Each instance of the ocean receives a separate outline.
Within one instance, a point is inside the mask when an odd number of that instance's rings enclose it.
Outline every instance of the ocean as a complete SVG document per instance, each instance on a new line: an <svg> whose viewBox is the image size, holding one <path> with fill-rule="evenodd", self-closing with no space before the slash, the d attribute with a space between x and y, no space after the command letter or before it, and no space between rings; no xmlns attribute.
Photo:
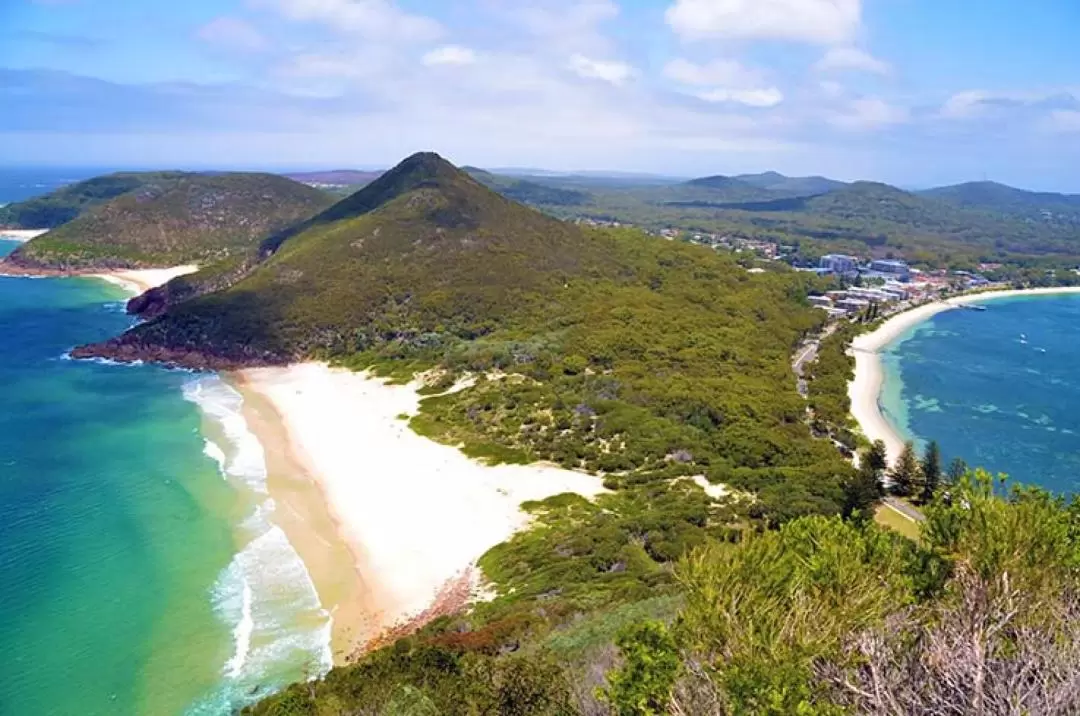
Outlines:
<svg viewBox="0 0 1080 716"><path fill-rule="evenodd" d="M24 200L50 192L63 186L74 182L109 173L115 170L86 168L28 168L0 168L0 205Z"/></svg>
<svg viewBox="0 0 1080 716"><path fill-rule="evenodd" d="M223 715L285 684L324 673L330 664L330 623L305 568L282 531L273 525L262 448L243 420L240 395L215 375L66 359L70 347L116 335L130 325L122 290L95 279L0 279L0 379L5 407L0 413L0 675L0 715ZM0 255L14 249L14 242L0 242Z"/></svg>
<svg viewBox="0 0 1080 716"><path fill-rule="evenodd" d="M986 311L957 310L941 313L911 330L884 351L885 386L879 401L888 419L907 438L924 445L929 440L937 440L947 461L959 456L973 466L1008 475L1012 481L1040 486L1061 494L1080 492L1080 314L1080 294L1062 294L999 299L985 302Z"/></svg>

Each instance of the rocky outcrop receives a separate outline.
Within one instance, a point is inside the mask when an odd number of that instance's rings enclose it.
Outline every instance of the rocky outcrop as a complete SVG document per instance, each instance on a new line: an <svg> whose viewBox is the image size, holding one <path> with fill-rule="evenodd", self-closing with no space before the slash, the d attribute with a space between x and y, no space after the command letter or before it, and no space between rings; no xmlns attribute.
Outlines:
<svg viewBox="0 0 1080 716"><path fill-rule="evenodd" d="M161 364L167 367L194 370L219 371L238 370L248 368L287 365L290 361L287 357L265 354L259 355L245 352L216 354L209 349L201 348L173 347L144 344L131 340L127 334L101 343L85 345L73 349L70 354L74 359L105 359L123 363L149 362Z"/></svg>

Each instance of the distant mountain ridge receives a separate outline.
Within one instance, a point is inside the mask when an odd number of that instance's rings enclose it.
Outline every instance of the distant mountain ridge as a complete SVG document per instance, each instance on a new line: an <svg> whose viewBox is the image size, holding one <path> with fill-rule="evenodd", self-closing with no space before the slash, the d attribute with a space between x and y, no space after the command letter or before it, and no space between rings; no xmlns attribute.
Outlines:
<svg viewBox="0 0 1080 716"><path fill-rule="evenodd" d="M772 191L802 195L813 195L826 193L847 186L847 183L820 176L796 177L789 177L774 171L757 174L744 174L733 177L739 181Z"/></svg>
<svg viewBox="0 0 1080 716"><path fill-rule="evenodd" d="M462 170L487 187L515 201L535 206L548 206L571 207L587 204L592 198L588 192L575 188L566 188L556 185L501 175L474 167L463 167Z"/></svg>
<svg viewBox="0 0 1080 716"><path fill-rule="evenodd" d="M380 170L370 171L337 169L339 170L296 172L283 174L285 177L301 183L321 185L340 186L352 186L359 187L365 185L378 178L384 172Z"/></svg>
<svg viewBox="0 0 1080 716"><path fill-rule="evenodd" d="M933 198L964 208L993 212L1024 218L1053 221L1054 219L1080 224L1080 195L1029 191L990 181L982 181L935 188L919 192L919 195Z"/></svg>

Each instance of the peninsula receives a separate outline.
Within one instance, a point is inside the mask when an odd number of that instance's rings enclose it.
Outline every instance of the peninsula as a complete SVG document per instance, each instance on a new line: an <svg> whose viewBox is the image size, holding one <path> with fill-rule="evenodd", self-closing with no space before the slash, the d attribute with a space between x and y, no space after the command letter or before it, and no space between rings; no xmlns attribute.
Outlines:
<svg viewBox="0 0 1080 716"><path fill-rule="evenodd" d="M9 274L66 275L86 274L104 270L162 268L191 264L211 266L255 252L264 237L312 216L330 204L333 199L318 190L284 178L266 174L192 174L175 172L113 175L66 187L44 197L2 208L15 226L48 231L34 236L0 263L0 272Z"/></svg>

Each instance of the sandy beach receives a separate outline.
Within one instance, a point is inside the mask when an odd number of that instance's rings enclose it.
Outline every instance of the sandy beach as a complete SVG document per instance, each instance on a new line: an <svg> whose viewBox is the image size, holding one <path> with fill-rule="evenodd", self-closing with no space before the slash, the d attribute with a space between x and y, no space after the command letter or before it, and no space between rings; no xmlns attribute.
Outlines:
<svg viewBox="0 0 1080 716"><path fill-rule="evenodd" d="M19 241L26 242L45 234L50 230L46 229L22 230L8 229L0 229L0 239Z"/></svg>
<svg viewBox="0 0 1080 716"><path fill-rule="evenodd" d="M186 265L171 268L157 269L121 270L91 274L90 276L101 279L119 286L135 295L139 295L151 289L162 285L177 277L193 273L199 269L197 265Z"/></svg>
<svg viewBox="0 0 1080 716"><path fill-rule="evenodd" d="M914 327L940 313L967 305L1014 297L1080 293L1080 287L1060 287L1017 290L992 291L960 296L919 306L891 317L875 331L856 337L851 345L855 361L855 378L849 385L852 414L866 437L872 441L881 440L885 443L890 462L895 461L904 449L904 439L883 414L879 402L884 380L884 372L880 353Z"/></svg>
<svg viewBox="0 0 1080 716"><path fill-rule="evenodd" d="M313 505L295 510L293 524L282 525L308 565L325 606L335 612L335 654L347 643L353 648L425 612L451 588L459 595L474 583L476 559L529 523L520 503L567 492L593 497L603 491L600 478L548 466L485 466L465 456L459 449L433 442L414 433L403 418L419 410L418 385L390 385L368 375L311 363L288 367L244 370L232 378L262 415L249 422L268 447L284 435L285 455L270 456L282 478L271 482L271 493L279 500L283 487L291 484L295 493L315 486L327 509ZM331 524L348 550L353 569L345 584L327 584L329 570L313 565L335 548L324 530ZM324 537L315 540L311 532L322 529Z"/></svg>

